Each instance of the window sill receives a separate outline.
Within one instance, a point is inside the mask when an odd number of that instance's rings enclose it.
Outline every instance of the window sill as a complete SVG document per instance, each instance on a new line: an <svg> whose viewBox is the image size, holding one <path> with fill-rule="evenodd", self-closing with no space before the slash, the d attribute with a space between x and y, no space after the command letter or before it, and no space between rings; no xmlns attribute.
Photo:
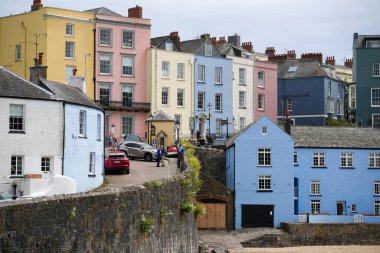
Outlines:
<svg viewBox="0 0 380 253"><path fill-rule="evenodd" d="M355 169L355 167L342 167L341 165L340 169Z"/></svg>
<svg viewBox="0 0 380 253"><path fill-rule="evenodd" d="M327 166L313 166L310 168L321 169L327 169Z"/></svg>
<svg viewBox="0 0 380 253"><path fill-rule="evenodd" d="M15 62L19 62L23 60L21 59L15 59Z"/></svg>
<svg viewBox="0 0 380 253"><path fill-rule="evenodd" d="M204 84L205 84L205 81L199 81L198 79L197 83Z"/></svg>
<svg viewBox="0 0 380 253"><path fill-rule="evenodd" d="M110 73L99 73L99 75L104 76L112 76L112 74Z"/></svg>
<svg viewBox="0 0 380 253"><path fill-rule="evenodd" d="M240 83L237 85L242 86L246 86L248 85L244 83Z"/></svg>
<svg viewBox="0 0 380 253"><path fill-rule="evenodd" d="M380 194L375 194L372 196L376 197L380 197Z"/></svg>
<svg viewBox="0 0 380 253"><path fill-rule="evenodd" d="M220 83L214 83L214 85L217 85L222 86L224 84Z"/></svg>
<svg viewBox="0 0 380 253"><path fill-rule="evenodd" d="M167 80L171 80L170 79L169 77L161 77L161 79Z"/></svg>
<svg viewBox="0 0 380 253"><path fill-rule="evenodd" d="M120 48L125 49L135 49L135 47L133 46L123 46Z"/></svg>
<svg viewBox="0 0 380 253"><path fill-rule="evenodd" d="M177 81L185 81L185 79L178 79L177 77Z"/></svg>
<svg viewBox="0 0 380 253"><path fill-rule="evenodd" d="M272 167L272 165L257 165L257 167Z"/></svg>
<svg viewBox="0 0 380 253"><path fill-rule="evenodd" d="M26 132L24 131L10 131L7 133L12 134L26 134Z"/></svg>
<svg viewBox="0 0 380 253"><path fill-rule="evenodd" d="M239 109L248 109L245 107L239 107Z"/></svg>
<svg viewBox="0 0 380 253"><path fill-rule="evenodd" d="M97 45L100 47L105 47L112 48L112 45L102 44Z"/></svg>
<svg viewBox="0 0 380 253"><path fill-rule="evenodd" d="M75 61L76 59L75 58L65 57L63 58L66 60L70 60Z"/></svg>
<svg viewBox="0 0 380 253"><path fill-rule="evenodd" d="M12 179L13 178L24 178L24 175L16 175L8 177Z"/></svg>
<svg viewBox="0 0 380 253"><path fill-rule="evenodd" d="M94 174L88 174L88 177L96 177L96 175Z"/></svg>
<svg viewBox="0 0 380 253"><path fill-rule="evenodd" d="M263 109L257 108L259 109L256 110L261 111L266 111Z"/></svg>
<svg viewBox="0 0 380 253"><path fill-rule="evenodd" d="M87 139L87 137L85 136L78 136L78 138L83 139Z"/></svg>
<svg viewBox="0 0 380 253"><path fill-rule="evenodd" d="M295 164L293 165L298 167L299 165L300 164Z"/></svg>
<svg viewBox="0 0 380 253"><path fill-rule="evenodd" d="M373 75L370 77L375 78L380 78L380 75Z"/></svg>
<svg viewBox="0 0 380 253"><path fill-rule="evenodd" d="M121 77L133 78L136 76L134 75L126 75L122 74Z"/></svg>
<svg viewBox="0 0 380 253"><path fill-rule="evenodd" d="M273 192L273 190L257 190L257 192Z"/></svg>
<svg viewBox="0 0 380 253"><path fill-rule="evenodd" d="M99 142L103 141L101 139L97 139L98 143Z"/></svg>
<svg viewBox="0 0 380 253"><path fill-rule="evenodd" d="M258 86L258 88L263 89L265 89L265 86Z"/></svg>
<svg viewBox="0 0 380 253"><path fill-rule="evenodd" d="M320 197L323 195L319 194L309 194L310 197Z"/></svg>
<svg viewBox="0 0 380 253"><path fill-rule="evenodd" d="M380 169L380 167L370 167L367 169Z"/></svg>

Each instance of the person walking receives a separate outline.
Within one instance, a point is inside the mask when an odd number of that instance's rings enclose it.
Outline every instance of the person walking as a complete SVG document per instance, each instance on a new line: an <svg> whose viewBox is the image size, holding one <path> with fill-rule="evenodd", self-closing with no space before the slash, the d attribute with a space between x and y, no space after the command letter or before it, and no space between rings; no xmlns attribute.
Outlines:
<svg viewBox="0 0 380 253"><path fill-rule="evenodd" d="M162 167L165 167L165 160L167 160L166 156L167 152L167 151L164 147L162 148L161 159Z"/></svg>
<svg viewBox="0 0 380 253"><path fill-rule="evenodd" d="M160 162L163 152L163 145L160 145L160 147L157 151L156 159L157 161L156 167L160 167Z"/></svg>

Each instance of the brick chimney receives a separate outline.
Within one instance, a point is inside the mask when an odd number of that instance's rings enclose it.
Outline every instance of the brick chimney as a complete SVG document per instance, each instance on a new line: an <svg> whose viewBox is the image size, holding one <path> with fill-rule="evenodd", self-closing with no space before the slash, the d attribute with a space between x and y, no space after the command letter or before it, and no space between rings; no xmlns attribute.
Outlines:
<svg viewBox="0 0 380 253"><path fill-rule="evenodd" d="M326 59L325 63L331 65L331 66L335 66L335 60L334 56L329 57L329 55Z"/></svg>
<svg viewBox="0 0 380 253"><path fill-rule="evenodd" d="M203 34L199 37L204 38L208 38L209 39L210 38L210 34L209 33L205 33Z"/></svg>
<svg viewBox="0 0 380 253"><path fill-rule="evenodd" d="M295 50L289 50L291 51L287 51L287 55L288 59L296 59L296 54Z"/></svg>
<svg viewBox="0 0 380 253"><path fill-rule="evenodd" d="M212 37L212 42L215 47L218 47L219 45L218 41L216 37Z"/></svg>
<svg viewBox="0 0 380 253"><path fill-rule="evenodd" d="M35 11L38 10L43 7L43 3L42 5L41 0L33 0L33 5L31 7L31 11Z"/></svg>
<svg viewBox="0 0 380 253"><path fill-rule="evenodd" d="M275 55L276 50L275 49L274 47L267 47L265 51L265 54L269 56L271 56Z"/></svg>
<svg viewBox="0 0 380 253"><path fill-rule="evenodd" d="M235 33L234 35L230 36L228 36L228 43L230 43L236 46L240 46L240 37L239 35Z"/></svg>
<svg viewBox="0 0 380 253"><path fill-rule="evenodd" d="M77 72L77 69L75 68L72 69L73 75L74 76L76 76Z"/></svg>
<svg viewBox="0 0 380 253"><path fill-rule="evenodd" d="M243 42L242 45L243 48L248 51L252 53L253 51L253 47L252 42Z"/></svg>
<svg viewBox="0 0 380 253"><path fill-rule="evenodd" d="M170 38L171 38L178 48L180 48L180 38L177 31L173 32L170 33Z"/></svg>
<svg viewBox="0 0 380 253"><path fill-rule="evenodd" d="M138 18L142 19L142 7L137 5L135 6L137 7L129 8L128 11L128 17L134 18Z"/></svg>
<svg viewBox="0 0 380 253"><path fill-rule="evenodd" d="M286 54L280 54L278 55L269 55L268 57L268 61L275 61L273 62L279 61L283 61L288 59L288 55Z"/></svg>
<svg viewBox="0 0 380 253"><path fill-rule="evenodd" d="M39 78L43 78L46 79L47 77L47 66L42 65L43 59L43 53L39 53L38 55L38 59L34 59L35 63L35 66L29 68L30 70L30 81L33 83L38 84L39 80Z"/></svg>
<svg viewBox="0 0 380 253"><path fill-rule="evenodd" d="M353 64L353 63L352 59L346 59L344 65L346 66L344 67L352 68Z"/></svg>
<svg viewBox="0 0 380 253"><path fill-rule="evenodd" d="M224 36L223 37L219 37L219 44L227 43L226 42L226 40Z"/></svg>
<svg viewBox="0 0 380 253"><path fill-rule="evenodd" d="M322 59L323 57L321 53L304 53L301 55L301 59L304 60L315 60L321 64L322 64Z"/></svg>

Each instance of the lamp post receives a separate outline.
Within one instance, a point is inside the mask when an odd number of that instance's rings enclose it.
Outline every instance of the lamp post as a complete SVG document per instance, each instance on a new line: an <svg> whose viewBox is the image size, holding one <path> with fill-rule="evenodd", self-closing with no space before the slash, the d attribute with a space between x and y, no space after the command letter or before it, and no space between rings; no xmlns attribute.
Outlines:
<svg viewBox="0 0 380 253"><path fill-rule="evenodd" d="M153 123L151 123L153 119L153 116L150 112L150 115L148 117L148 144L151 144L151 124Z"/></svg>
<svg viewBox="0 0 380 253"><path fill-rule="evenodd" d="M210 101L207 106L208 108L208 113L209 111L208 118L209 123L208 132L208 136L211 137L210 134L210 128L211 116L211 112L212 104L211 106Z"/></svg>
<svg viewBox="0 0 380 253"><path fill-rule="evenodd" d="M179 145L179 136L180 124L181 124L178 118L175 123L176 127L177 135L177 145Z"/></svg>

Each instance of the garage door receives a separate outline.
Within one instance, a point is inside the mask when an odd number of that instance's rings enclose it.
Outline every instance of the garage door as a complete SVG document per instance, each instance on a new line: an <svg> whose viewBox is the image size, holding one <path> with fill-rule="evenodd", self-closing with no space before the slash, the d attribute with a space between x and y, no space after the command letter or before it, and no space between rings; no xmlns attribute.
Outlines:
<svg viewBox="0 0 380 253"><path fill-rule="evenodd" d="M203 203L206 209L206 214L203 216L198 218L197 221L197 227L201 229L222 229L226 228L226 203Z"/></svg>
<svg viewBox="0 0 380 253"><path fill-rule="evenodd" d="M246 228L253 227L273 227L274 225L274 205L242 205L242 224L241 226Z"/></svg>

